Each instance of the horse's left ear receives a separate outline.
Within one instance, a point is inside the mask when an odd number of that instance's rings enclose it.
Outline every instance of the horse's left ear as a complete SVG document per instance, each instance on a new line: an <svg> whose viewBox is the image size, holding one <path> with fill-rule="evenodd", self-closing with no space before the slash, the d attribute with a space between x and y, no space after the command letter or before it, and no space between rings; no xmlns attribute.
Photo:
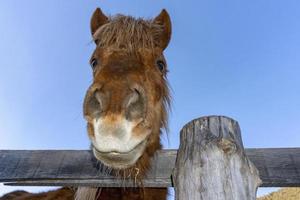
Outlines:
<svg viewBox="0 0 300 200"><path fill-rule="evenodd" d="M159 39L159 44L162 49L164 49L168 46L171 36L171 22L170 17L168 13L164 8L159 15L153 20L153 23L162 26L162 32L157 39Z"/></svg>

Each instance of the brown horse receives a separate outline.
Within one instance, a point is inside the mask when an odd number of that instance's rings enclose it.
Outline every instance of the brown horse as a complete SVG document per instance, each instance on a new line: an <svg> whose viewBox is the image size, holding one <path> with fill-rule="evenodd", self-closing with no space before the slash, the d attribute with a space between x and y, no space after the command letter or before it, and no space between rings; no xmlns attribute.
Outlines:
<svg viewBox="0 0 300 200"><path fill-rule="evenodd" d="M136 19L132 17L120 15L109 17L105 16L98 7L92 16L91 23L91 31L96 48L91 57L90 62L93 72L93 81L86 94L84 102L84 116L87 122L88 134L92 144L92 151L96 159L100 161L104 166L112 170L113 175L130 177L135 180L141 180L149 168L150 160L158 149L161 149L160 138L161 129L167 128L167 109L170 101L168 85L166 79L167 68L163 53L169 42L171 35L171 23L168 13L164 10L153 20ZM88 188L84 187L75 189L64 188L54 191L34 195L21 191L8 194L0 199L34 200L39 199L71 199L112 200L116 199L129 200L141 199L150 200L166 199L168 189L152 188Z"/></svg>

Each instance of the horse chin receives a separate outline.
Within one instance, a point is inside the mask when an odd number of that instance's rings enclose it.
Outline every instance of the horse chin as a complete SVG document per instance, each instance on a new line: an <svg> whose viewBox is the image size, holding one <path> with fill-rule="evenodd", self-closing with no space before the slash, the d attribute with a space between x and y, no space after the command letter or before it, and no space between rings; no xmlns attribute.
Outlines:
<svg viewBox="0 0 300 200"><path fill-rule="evenodd" d="M145 139L137 145L131 150L127 152L119 152L115 151L107 152L103 152L99 151L96 147L93 146L93 153L96 159L98 160L106 166L113 169L117 169L117 170L130 168L134 166L138 160L143 154L147 144L147 139Z"/></svg>

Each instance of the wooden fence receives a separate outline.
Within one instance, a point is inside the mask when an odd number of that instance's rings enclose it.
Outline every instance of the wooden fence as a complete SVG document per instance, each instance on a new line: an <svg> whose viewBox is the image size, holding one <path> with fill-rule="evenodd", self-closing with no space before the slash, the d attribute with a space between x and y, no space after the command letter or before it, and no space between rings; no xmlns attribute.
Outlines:
<svg viewBox="0 0 300 200"><path fill-rule="evenodd" d="M175 187L176 199L230 199L234 200L247 199L255 199L256 190L258 186L269 187L275 187L300 186L300 148L278 148L244 149L238 123L230 118L221 116L210 116L193 120L183 127L180 138L180 146L178 150L162 150L158 152L152 161L152 167L142 184L146 187ZM6 185L47 186L69 186L126 187L135 186L131 180L126 180L107 175L97 168L97 162L89 150L0 150L0 181Z"/></svg>

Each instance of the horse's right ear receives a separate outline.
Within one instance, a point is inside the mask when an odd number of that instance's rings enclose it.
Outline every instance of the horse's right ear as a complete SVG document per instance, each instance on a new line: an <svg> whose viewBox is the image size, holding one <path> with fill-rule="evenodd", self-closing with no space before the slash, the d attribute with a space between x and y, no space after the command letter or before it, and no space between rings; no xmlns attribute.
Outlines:
<svg viewBox="0 0 300 200"><path fill-rule="evenodd" d="M100 8L97 8L94 12L91 18L90 26L91 30L92 37L94 34L98 29L100 27L108 22L108 17L104 15Z"/></svg>

